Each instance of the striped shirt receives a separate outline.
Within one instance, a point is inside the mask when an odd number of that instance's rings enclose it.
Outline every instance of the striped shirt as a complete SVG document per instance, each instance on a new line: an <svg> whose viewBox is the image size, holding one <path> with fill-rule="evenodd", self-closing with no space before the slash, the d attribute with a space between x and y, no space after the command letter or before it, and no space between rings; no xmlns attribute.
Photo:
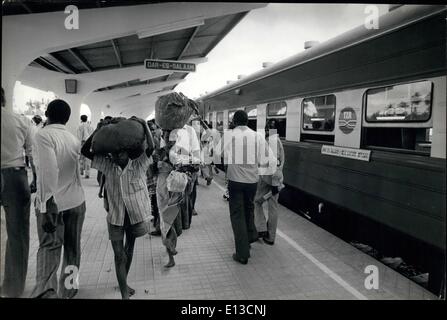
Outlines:
<svg viewBox="0 0 447 320"><path fill-rule="evenodd" d="M127 166L123 169L119 166L113 163L112 160L104 156L96 155L93 157L92 166L103 173L105 177L105 186L109 207L107 220L111 225L124 226L125 211L127 210L130 221L132 225L148 220L151 213L151 208L149 195L146 183L146 173L151 162L144 151L141 156L133 160L129 159Z"/></svg>

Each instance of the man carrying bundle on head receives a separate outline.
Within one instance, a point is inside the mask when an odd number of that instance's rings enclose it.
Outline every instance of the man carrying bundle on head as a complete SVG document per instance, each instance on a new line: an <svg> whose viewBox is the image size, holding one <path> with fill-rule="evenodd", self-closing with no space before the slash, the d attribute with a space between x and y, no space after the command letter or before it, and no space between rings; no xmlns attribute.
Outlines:
<svg viewBox="0 0 447 320"><path fill-rule="evenodd" d="M121 293L123 299L127 299L136 292L127 285L127 277L132 261L134 246L136 238L147 234L149 229L149 217L151 210L150 200L146 184L146 173L151 163L151 156L155 147L152 135L145 121L135 117L129 119L119 118L112 119L111 123L97 129L87 140L81 149L81 153L86 157L92 160L92 167L101 171L105 178L105 188L107 196L108 211L107 215L108 231L115 257L115 269ZM127 238L124 244L124 234Z"/></svg>
<svg viewBox="0 0 447 320"><path fill-rule="evenodd" d="M156 152L158 159L157 200L159 209L162 240L168 252L169 260L165 267L171 267L175 265L174 256L176 252L177 238L182 232L182 223L188 229L191 219L188 208L192 209L190 198L194 181L192 176L199 170L200 160L200 146L197 138L194 129L186 124L194 110L193 101L178 93L174 93L160 97L156 102L155 117L155 123L164 130L159 150ZM182 211L184 214L182 220Z"/></svg>

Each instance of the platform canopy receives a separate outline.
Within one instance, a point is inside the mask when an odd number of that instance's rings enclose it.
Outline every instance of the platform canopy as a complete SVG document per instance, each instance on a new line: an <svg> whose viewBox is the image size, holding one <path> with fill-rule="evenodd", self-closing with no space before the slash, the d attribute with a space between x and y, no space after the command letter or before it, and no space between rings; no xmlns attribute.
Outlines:
<svg viewBox="0 0 447 320"><path fill-rule="evenodd" d="M87 103L92 111L92 122L99 120L99 116L107 106L107 114L128 116L128 114L144 117L151 113L155 99L165 92L170 92L187 77L189 71L153 70L145 68L144 60L149 59L178 61L185 65L189 63L199 64L207 61L207 55L250 11L268 5L263 3L233 3L126 1L103 0L99 1L3 1L2 60L2 85L5 90L7 101L12 101L13 88L16 81L43 90L52 91L59 97L66 100L72 108L72 114L79 114L81 103ZM76 5L79 15L79 29L71 30L64 26L64 20L71 12L65 12L67 5ZM77 80L77 90L68 93L65 85L68 80ZM77 115L68 122L69 127L74 128L79 120ZM120 100L115 106L112 102Z"/></svg>
<svg viewBox="0 0 447 320"><path fill-rule="evenodd" d="M58 72L69 74L79 74L97 71L134 66L143 65L145 59L178 60L205 57L248 12L248 11L203 20L203 24L176 31L146 37L142 35L134 34L109 40L53 52L40 56L30 63L30 66L35 66ZM68 1L4 1L2 7L4 15L12 15L33 14L58 11L63 11L68 4ZM80 10L85 9L140 5L158 3L157 1L118 1L112 0L90 1L69 1L69 5L76 5ZM137 79L102 88L96 89L99 91L160 82L177 79L184 79L189 73L175 72L173 74L143 81ZM165 90L172 90L177 86L168 84Z"/></svg>

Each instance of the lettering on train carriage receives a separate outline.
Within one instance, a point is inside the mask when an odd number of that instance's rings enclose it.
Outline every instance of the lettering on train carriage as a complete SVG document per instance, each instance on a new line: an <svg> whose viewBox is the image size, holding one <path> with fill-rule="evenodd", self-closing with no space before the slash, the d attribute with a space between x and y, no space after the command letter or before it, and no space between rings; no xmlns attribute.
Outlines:
<svg viewBox="0 0 447 320"><path fill-rule="evenodd" d="M350 134L354 129L357 123L357 117L356 113L353 108L349 107L344 107L340 112L339 120L338 122L340 130L345 134Z"/></svg>
<svg viewBox="0 0 447 320"><path fill-rule="evenodd" d="M364 161L369 161L371 152L370 150L359 149L355 149L343 147L339 147L330 145L323 145L321 149L321 154L340 157L347 158Z"/></svg>

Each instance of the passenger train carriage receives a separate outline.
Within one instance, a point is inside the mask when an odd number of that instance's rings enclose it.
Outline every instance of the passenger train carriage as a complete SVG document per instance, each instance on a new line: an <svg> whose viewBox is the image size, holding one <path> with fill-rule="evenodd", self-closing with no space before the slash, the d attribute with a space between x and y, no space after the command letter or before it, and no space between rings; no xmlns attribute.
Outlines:
<svg viewBox="0 0 447 320"><path fill-rule="evenodd" d="M249 116L249 126L255 129L264 129L266 122L275 120L278 132L283 141L285 152L284 172L286 188L281 192L280 202L290 208L306 213L307 217L349 240L365 241L390 256L401 255L430 273L429 287L436 292L444 279L446 192L446 7L430 5L406 5L389 12L379 18L379 29L369 29L361 26L226 86L198 99L205 119L221 130L227 128L236 109L246 110Z"/></svg>

